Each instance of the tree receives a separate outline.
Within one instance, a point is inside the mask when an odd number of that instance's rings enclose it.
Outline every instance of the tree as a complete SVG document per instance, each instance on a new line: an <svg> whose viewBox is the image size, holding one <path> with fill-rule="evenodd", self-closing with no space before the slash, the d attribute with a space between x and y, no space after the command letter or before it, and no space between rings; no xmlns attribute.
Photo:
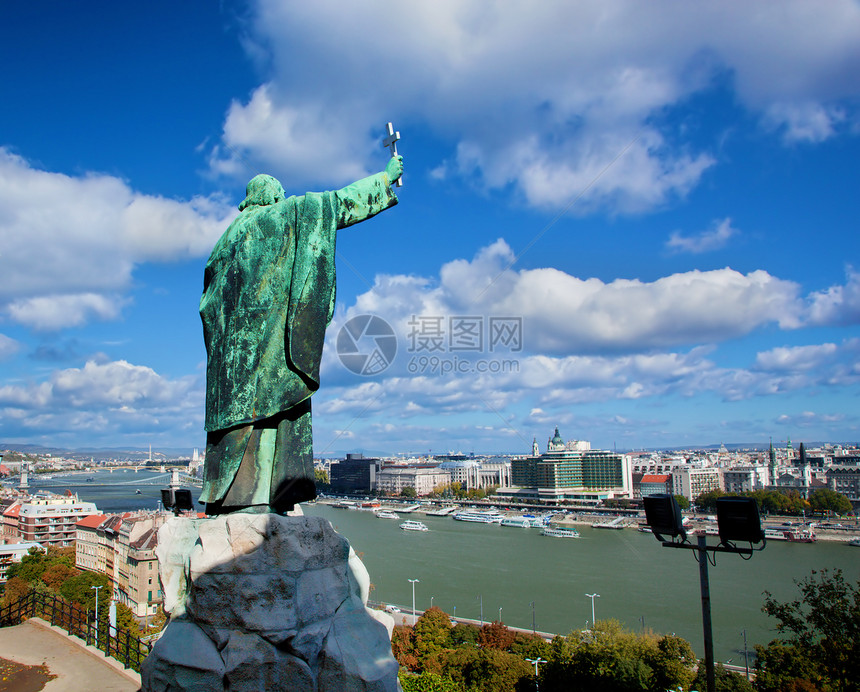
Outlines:
<svg viewBox="0 0 860 692"><path fill-rule="evenodd" d="M822 488L811 492L808 499L811 510L819 512L833 512L841 516L849 513L853 510L850 500L844 495L828 488Z"/></svg>
<svg viewBox="0 0 860 692"><path fill-rule="evenodd" d="M34 547L29 550L27 555L23 556L21 562L13 564L8 568L7 575L8 578L19 577L25 581L31 583L41 578L42 575L49 565L47 557L44 551L38 547Z"/></svg>
<svg viewBox="0 0 860 692"><path fill-rule="evenodd" d="M507 651L512 645L515 639L515 632L506 627L502 622L493 622L484 625L480 630L477 643L479 647L495 649L502 651Z"/></svg>
<svg viewBox="0 0 860 692"><path fill-rule="evenodd" d="M422 666L424 660L450 646L451 634L452 627L450 623L450 617L436 606L425 611L418 619L412 629L412 644L413 652L418 660L418 666Z"/></svg>
<svg viewBox="0 0 860 692"><path fill-rule="evenodd" d="M522 679L531 679L533 675L533 666L517 655L492 649L462 647L455 649L448 649L433 657L429 662L437 673L441 669L454 681L470 692L496 692L514 690Z"/></svg>
<svg viewBox="0 0 860 692"><path fill-rule="evenodd" d="M17 576L13 576L6 581L3 601L3 605L8 605L14 603L28 594L31 589L30 583Z"/></svg>
<svg viewBox="0 0 860 692"><path fill-rule="evenodd" d="M695 666L697 659L690 645L685 639L672 635L667 635L659 639L656 646L656 651L653 656L649 656L647 660L654 672L655 686L661 689L688 689L695 676Z"/></svg>
<svg viewBox="0 0 860 692"><path fill-rule="evenodd" d="M680 509L682 510L686 510L690 508L690 502L684 495L676 494L674 496L677 502Z"/></svg>
<svg viewBox="0 0 860 692"><path fill-rule="evenodd" d="M707 512L716 512L716 501L718 498L726 496L726 492L719 490L713 490L699 495L695 500L695 505L701 510Z"/></svg>
<svg viewBox="0 0 860 692"><path fill-rule="evenodd" d="M41 580L46 586L54 591L59 591L63 583L68 579L80 573L80 571L61 562L48 566L41 575Z"/></svg>
<svg viewBox="0 0 860 692"><path fill-rule="evenodd" d="M789 685L807 684L827 691L842 692L860 689L860 666L856 665L860 657L860 581L855 585L846 582L841 569L813 571L810 576L797 582L802 598L786 603L777 602L766 590L763 611L777 620L777 632L786 636L784 640L774 640L766 647L756 646L758 670L755 688L764 692L789 689Z"/></svg>
<svg viewBox="0 0 860 692"><path fill-rule="evenodd" d="M405 486L401 491L401 495L404 497L413 498L417 497L417 492L415 488L410 486Z"/></svg>
<svg viewBox="0 0 860 692"><path fill-rule="evenodd" d="M426 672L418 674L411 674L405 673L401 670L399 678L403 692L461 692L461 686L454 682L449 678L444 677L435 673Z"/></svg>
<svg viewBox="0 0 860 692"><path fill-rule="evenodd" d="M394 627L392 635L392 654L400 665L411 671L417 671L419 664L418 659L414 652L413 629L410 627L399 625Z"/></svg>
<svg viewBox="0 0 860 692"><path fill-rule="evenodd" d="M106 613L111 599L111 591L110 580L106 574L92 572L83 572L66 580L60 588L61 595L68 600L79 604L86 610L95 610L95 593L99 594L99 614L101 619L102 613ZM102 586L98 590L91 588L94 586Z"/></svg>
<svg viewBox="0 0 860 692"><path fill-rule="evenodd" d="M324 468L314 467L314 474L315 482L318 488L324 489L330 487L330 481L328 472Z"/></svg>

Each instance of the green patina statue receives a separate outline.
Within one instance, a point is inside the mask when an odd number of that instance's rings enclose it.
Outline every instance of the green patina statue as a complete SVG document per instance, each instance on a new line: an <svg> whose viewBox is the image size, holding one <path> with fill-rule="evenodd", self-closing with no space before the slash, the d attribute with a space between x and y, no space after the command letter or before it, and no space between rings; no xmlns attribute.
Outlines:
<svg viewBox="0 0 860 692"><path fill-rule="evenodd" d="M391 187L402 175L402 156L392 156L384 171L336 191L286 197L280 182L268 175L258 175L250 181L239 214L216 244L206 265L200 309L207 352L206 430L207 441L203 488L200 499L209 515L238 511L285 512L315 496L310 396L319 388L319 370L326 327L332 319L335 302L335 247L337 230L365 220L398 203Z"/></svg>

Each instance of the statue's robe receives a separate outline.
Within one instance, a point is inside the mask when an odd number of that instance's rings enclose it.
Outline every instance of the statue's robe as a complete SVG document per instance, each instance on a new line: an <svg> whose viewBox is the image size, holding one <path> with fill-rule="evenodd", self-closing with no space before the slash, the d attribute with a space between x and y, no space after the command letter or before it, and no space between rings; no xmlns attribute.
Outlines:
<svg viewBox="0 0 860 692"><path fill-rule="evenodd" d="M338 191L294 196L271 204L249 206L233 221L214 248L206 265L200 309L207 352L206 432L207 445L201 501L206 503L210 514L263 505L274 511L286 511L298 502L315 498L310 398L319 386L319 371L326 327L330 323L335 305L335 247L337 230L364 220L397 203L386 174L380 172Z"/></svg>

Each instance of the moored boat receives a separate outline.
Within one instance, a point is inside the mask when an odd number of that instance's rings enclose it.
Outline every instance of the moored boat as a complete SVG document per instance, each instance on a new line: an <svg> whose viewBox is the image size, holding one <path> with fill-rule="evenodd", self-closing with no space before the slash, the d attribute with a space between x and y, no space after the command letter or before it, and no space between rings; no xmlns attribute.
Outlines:
<svg viewBox="0 0 860 692"><path fill-rule="evenodd" d="M500 523L504 518L504 516L497 512L465 511L461 511L454 514L453 518L458 521L462 521L478 523Z"/></svg>

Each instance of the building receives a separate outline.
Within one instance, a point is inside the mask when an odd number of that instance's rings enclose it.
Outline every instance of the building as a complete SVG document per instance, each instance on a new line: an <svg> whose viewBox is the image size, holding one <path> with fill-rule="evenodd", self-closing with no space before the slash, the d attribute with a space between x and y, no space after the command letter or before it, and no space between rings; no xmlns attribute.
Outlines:
<svg viewBox="0 0 860 692"><path fill-rule="evenodd" d="M4 584L7 580L7 573L10 566L15 563L20 563L23 557L27 555L31 549L35 548L44 552L46 549L37 543L17 543L15 544L6 544L0 545L0 584Z"/></svg>
<svg viewBox="0 0 860 692"><path fill-rule="evenodd" d="M395 495L401 495L404 489L408 487L414 488L417 495L421 496L431 494L436 487L450 483L450 474L436 466L393 466L384 466L377 476L377 492Z"/></svg>
<svg viewBox="0 0 860 692"><path fill-rule="evenodd" d="M769 470L767 466L738 466L722 469L723 481L723 487L727 493L742 493L765 489L770 483L769 474Z"/></svg>
<svg viewBox="0 0 860 692"><path fill-rule="evenodd" d="M361 454L347 454L345 459L336 463L332 463L329 469L329 478L332 491L346 493L368 493L375 489L377 484L377 473L381 464L380 460L373 458L366 458Z"/></svg>
<svg viewBox="0 0 860 692"><path fill-rule="evenodd" d="M856 510L860 505L860 465L850 465L841 463L832 465L827 472L827 485L830 489L845 495Z"/></svg>
<svg viewBox="0 0 860 692"><path fill-rule="evenodd" d="M680 467L674 469L672 474L673 488L672 493L676 495L682 495L692 502L701 494L716 490L722 490L722 481L721 470L716 467L701 466L697 467L692 466Z"/></svg>
<svg viewBox="0 0 860 692"><path fill-rule="evenodd" d="M76 537L76 524L80 519L99 513L95 503L78 501L77 496L36 495L22 500L18 513L18 534L22 542L36 542L46 547L53 546L59 547L72 545Z"/></svg>
<svg viewBox="0 0 860 692"><path fill-rule="evenodd" d="M169 514L163 513L140 512L109 515L94 515L83 519L76 525L76 566L80 569L106 574L111 580L112 597L130 608L136 616L141 617L154 614L163 600L158 575L158 561L155 553L158 529Z"/></svg>
<svg viewBox="0 0 860 692"><path fill-rule="evenodd" d="M644 497L649 495L658 494L672 493L672 476L668 474L644 474L639 482L638 495L634 494L637 497Z"/></svg>
<svg viewBox="0 0 860 692"><path fill-rule="evenodd" d="M565 443L556 428L554 437L549 440L546 453L540 454L535 441L532 456L511 459L511 487L500 488L496 494L503 497L552 501L568 500L583 501L596 501L619 497L630 497L632 493L632 479L630 457L613 452L591 449L589 443L577 440Z"/></svg>

